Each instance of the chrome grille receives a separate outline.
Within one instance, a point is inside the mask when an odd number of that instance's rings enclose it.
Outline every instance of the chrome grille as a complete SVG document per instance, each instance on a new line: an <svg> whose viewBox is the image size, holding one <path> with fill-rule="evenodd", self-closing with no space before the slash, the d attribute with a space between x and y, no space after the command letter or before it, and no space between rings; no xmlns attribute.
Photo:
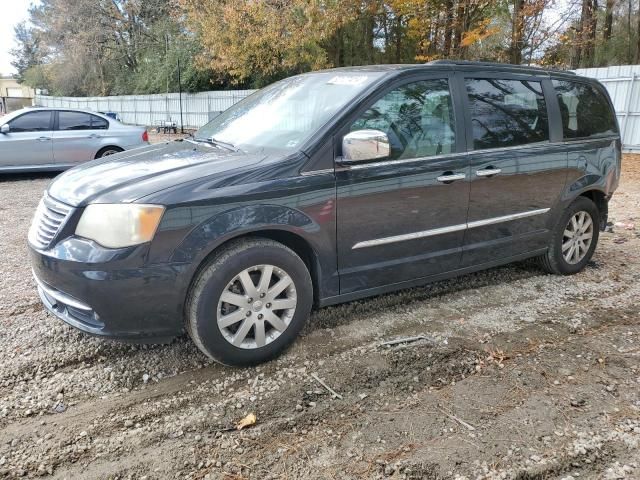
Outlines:
<svg viewBox="0 0 640 480"><path fill-rule="evenodd" d="M71 212L72 208L62 203L57 201L45 194L41 200L36 210L29 232L29 240L31 244L40 249L47 248L65 222Z"/></svg>

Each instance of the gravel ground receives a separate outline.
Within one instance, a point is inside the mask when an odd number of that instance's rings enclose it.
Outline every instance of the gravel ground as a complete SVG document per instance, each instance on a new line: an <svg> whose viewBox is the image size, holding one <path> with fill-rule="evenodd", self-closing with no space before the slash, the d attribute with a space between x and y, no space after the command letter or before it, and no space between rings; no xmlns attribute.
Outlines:
<svg viewBox="0 0 640 480"><path fill-rule="evenodd" d="M621 186L610 205L611 232L603 233L593 261L583 273L572 277L550 276L526 262L362 301L318 310L293 348L277 361L252 369L231 369L209 362L185 337L161 346L136 346L95 339L73 330L42 310L26 259L26 233L34 209L51 176L13 176L0 178L0 477L106 478L275 479L302 478L511 479L603 479L640 478L640 327L638 320L640 289L640 156L626 156ZM250 412L257 416L257 424L239 431L233 427ZM385 346L385 340L421 335L418 341ZM323 379L341 398L332 395L313 376Z"/></svg>

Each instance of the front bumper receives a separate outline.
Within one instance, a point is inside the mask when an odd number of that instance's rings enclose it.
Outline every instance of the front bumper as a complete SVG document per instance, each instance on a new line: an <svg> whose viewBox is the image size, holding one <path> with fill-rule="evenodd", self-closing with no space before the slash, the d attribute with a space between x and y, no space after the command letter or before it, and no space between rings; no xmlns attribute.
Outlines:
<svg viewBox="0 0 640 480"><path fill-rule="evenodd" d="M188 282L186 278L187 265L180 264L144 265L147 249L147 245L116 251L104 249L90 241L72 237L61 242L51 250L41 251L30 245L31 262L40 297L47 310L68 324L87 333L98 336L145 343L163 342L181 334L183 330L183 308Z"/></svg>
<svg viewBox="0 0 640 480"><path fill-rule="evenodd" d="M41 282L34 272L34 276L40 298L47 310L70 325L91 334L97 335L101 335L105 326L100 318L91 307Z"/></svg>

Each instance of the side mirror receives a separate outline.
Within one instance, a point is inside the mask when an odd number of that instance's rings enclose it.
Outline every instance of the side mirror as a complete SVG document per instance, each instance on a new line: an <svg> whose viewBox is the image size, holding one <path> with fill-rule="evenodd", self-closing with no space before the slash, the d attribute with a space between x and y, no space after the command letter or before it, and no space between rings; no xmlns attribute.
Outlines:
<svg viewBox="0 0 640 480"><path fill-rule="evenodd" d="M351 132L344 136L342 143L342 155L344 163L350 163L382 159L389 157L390 151L390 146L388 136L383 132L376 130L371 130L359 130Z"/></svg>
<svg viewBox="0 0 640 480"><path fill-rule="evenodd" d="M6 134L10 132L10 128L9 124L5 124L1 126L0 127L0 133L2 134Z"/></svg>

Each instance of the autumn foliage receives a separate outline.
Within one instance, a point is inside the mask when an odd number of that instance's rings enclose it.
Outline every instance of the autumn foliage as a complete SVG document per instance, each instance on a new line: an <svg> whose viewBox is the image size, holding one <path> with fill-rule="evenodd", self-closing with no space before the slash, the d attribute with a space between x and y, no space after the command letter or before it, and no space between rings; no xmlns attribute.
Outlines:
<svg viewBox="0 0 640 480"><path fill-rule="evenodd" d="M14 51L20 80L38 88L46 88L53 94L76 95L174 92L178 87L178 61L181 66L182 87L191 91L220 88L261 87L275 80L300 72L332 67L386 63L415 63L447 58L550 65L559 68L571 68L640 62L640 0L277 0L57 0L41 0L31 8L30 22L15 28L19 48Z"/></svg>

